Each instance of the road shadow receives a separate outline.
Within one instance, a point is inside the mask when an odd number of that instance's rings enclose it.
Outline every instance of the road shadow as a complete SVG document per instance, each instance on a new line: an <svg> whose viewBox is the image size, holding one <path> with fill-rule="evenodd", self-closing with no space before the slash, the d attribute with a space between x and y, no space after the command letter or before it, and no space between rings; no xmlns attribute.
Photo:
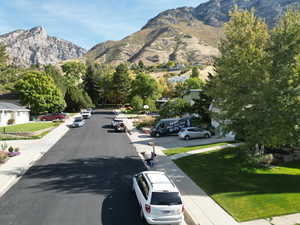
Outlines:
<svg viewBox="0 0 300 225"><path fill-rule="evenodd" d="M51 191L69 193L87 193L110 194L114 189L116 184L125 185L124 187L128 188L128 182L134 174L145 169L143 164L138 156L131 157L119 158L109 157L87 158L79 159L75 159L60 163L33 166L25 175L23 179L32 180L32 185L29 187L38 191Z"/></svg>

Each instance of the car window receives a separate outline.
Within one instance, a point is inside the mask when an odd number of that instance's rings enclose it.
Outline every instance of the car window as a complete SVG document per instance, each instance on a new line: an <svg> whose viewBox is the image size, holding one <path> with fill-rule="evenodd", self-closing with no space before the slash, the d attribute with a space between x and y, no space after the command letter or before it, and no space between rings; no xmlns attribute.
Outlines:
<svg viewBox="0 0 300 225"><path fill-rule="evenodd" d="M193 129L188 129L188 131L192 132L196 131Z"/></svg>
<svg viewBox="0 0 300 225"><path fill-rule="evenodd" d="M137 179L138 183L138 185L142 193L146 200L147 198L148 200L149 189L148 185L145 179L142 174L140 175L139 175Z"/></svg>
<svg viewBox="0 0 300 225"><path fill-rule="evenodd" d="M151 201L151 205L178 205L182 204L182 202L178 192L153 192L152 194Z"/></svg>

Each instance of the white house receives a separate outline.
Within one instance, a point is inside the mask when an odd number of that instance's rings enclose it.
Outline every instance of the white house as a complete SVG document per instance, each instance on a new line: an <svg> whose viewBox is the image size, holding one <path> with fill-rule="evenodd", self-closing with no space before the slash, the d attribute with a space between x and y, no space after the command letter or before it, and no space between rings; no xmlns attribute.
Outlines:
<svg viewBox="0 0 300 225"><path fill-rule="evenodd" d="M15 120L14 121L14 124L18 124L25 123L29 122L30 118L30 110L22 106L12 103L0 101L0 126L3 126L8 125L8 121L11 119Z"/></svg>

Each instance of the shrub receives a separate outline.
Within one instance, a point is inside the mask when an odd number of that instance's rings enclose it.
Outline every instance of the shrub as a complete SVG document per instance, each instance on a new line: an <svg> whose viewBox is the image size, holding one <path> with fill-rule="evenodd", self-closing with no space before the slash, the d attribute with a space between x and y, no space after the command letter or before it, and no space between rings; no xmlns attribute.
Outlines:
<svg viewBox="0 0 300 225"><path fill-rule="evenodd" d="M140 129L144 127L153 127L156 122L156 119L153 117L149 116L146 116L139 118L138 121L137 121L133 124L137 127L136 128Z"/></svg>
<svg viewBox="0 0 300 225"><path fill-rule="evenodd" d="M5 151L6 150L8 146L7 143L3 142L5 143L2 143L0 146L2 151Z"/></svg>
<svg viewBox="0 0 300 225"><path fill-rule="evenodd" d="M14 149L11 145L8 149L9 152L13 152L14 150Z"/></svg>
<svg viewBox="0 0 300 225"><path fill-rule="evenodd" d="M7 153L3 152L0 151L0 163L3 163L8 157Z"/></svg>
<svg viewBox="0 0 300 225"><path fill-rule="evenodd" d="M152 112L156 112L157 110L155 102L155 100L150 99L146 99L145 101L145 105L148 105L149 106L149 110Z"/></svg>
<svg viewBox="0 0 300 225"><path fill-rule="evenodd" d="M7 121L7 125L11 125L15 124L15 119L10 119Z"/></svg>
<svg viewBox="0 0 300 225"><path fill-rule="evenodd" d="M134 96L131 101L131 106L132 106L134 111L138 112L142 110L143 110L143 100L142 98L138 96Z"/></svg>

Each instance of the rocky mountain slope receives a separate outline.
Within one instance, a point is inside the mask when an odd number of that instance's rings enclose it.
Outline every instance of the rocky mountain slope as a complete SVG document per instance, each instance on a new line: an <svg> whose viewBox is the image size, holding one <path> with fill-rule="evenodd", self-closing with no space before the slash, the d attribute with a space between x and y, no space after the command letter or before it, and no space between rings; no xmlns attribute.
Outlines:
<svg viewBox="0 0 300 225"><path fill-rule="evenodd" d="M202 4L201 4L193 10L193 13L196 18L202 21L206 24L213 26L221 26L229 20L229 14L235 4L240 8L249 10L253 8L255 9L257 16L263 18L270 27L274 26L278 20L283 14L287 8L293 5L300 7L300 0L211 0L207 2Z"/></svg>
<svg viewBox="0 0 300 225"><path fill-rule="evenodd" d="M27 67L31 65L38 65L55 64L64 60L81 57L86 53L86 50L70 42L53 37L49 36L46 31L43 27L36 27L29 30L17 30L0 36L0 43L6 45L6 50L9 56L12 63L16 65Z"/></svg>
<svg viewBox="0 0 300 225"><path fill-rule="evenodd" d="M104 63L108 63L117 64L124 61L135 62L141 60L147 65L162 63L172 60L183 63L209 63L214 56L218 55L217 44L223 32L222 26L229 18L229 13L235 4L244 9L248 9L255 8L257 15L265 19L270 26L273 26L288 7L294 4L300 5L299 0L212 0L201 4L196 8L188 7L179 8L165 11L149 21L141 30L127 37L120 41L108 41L97 45L90 50L86 56L91 59Z"/></svg>

